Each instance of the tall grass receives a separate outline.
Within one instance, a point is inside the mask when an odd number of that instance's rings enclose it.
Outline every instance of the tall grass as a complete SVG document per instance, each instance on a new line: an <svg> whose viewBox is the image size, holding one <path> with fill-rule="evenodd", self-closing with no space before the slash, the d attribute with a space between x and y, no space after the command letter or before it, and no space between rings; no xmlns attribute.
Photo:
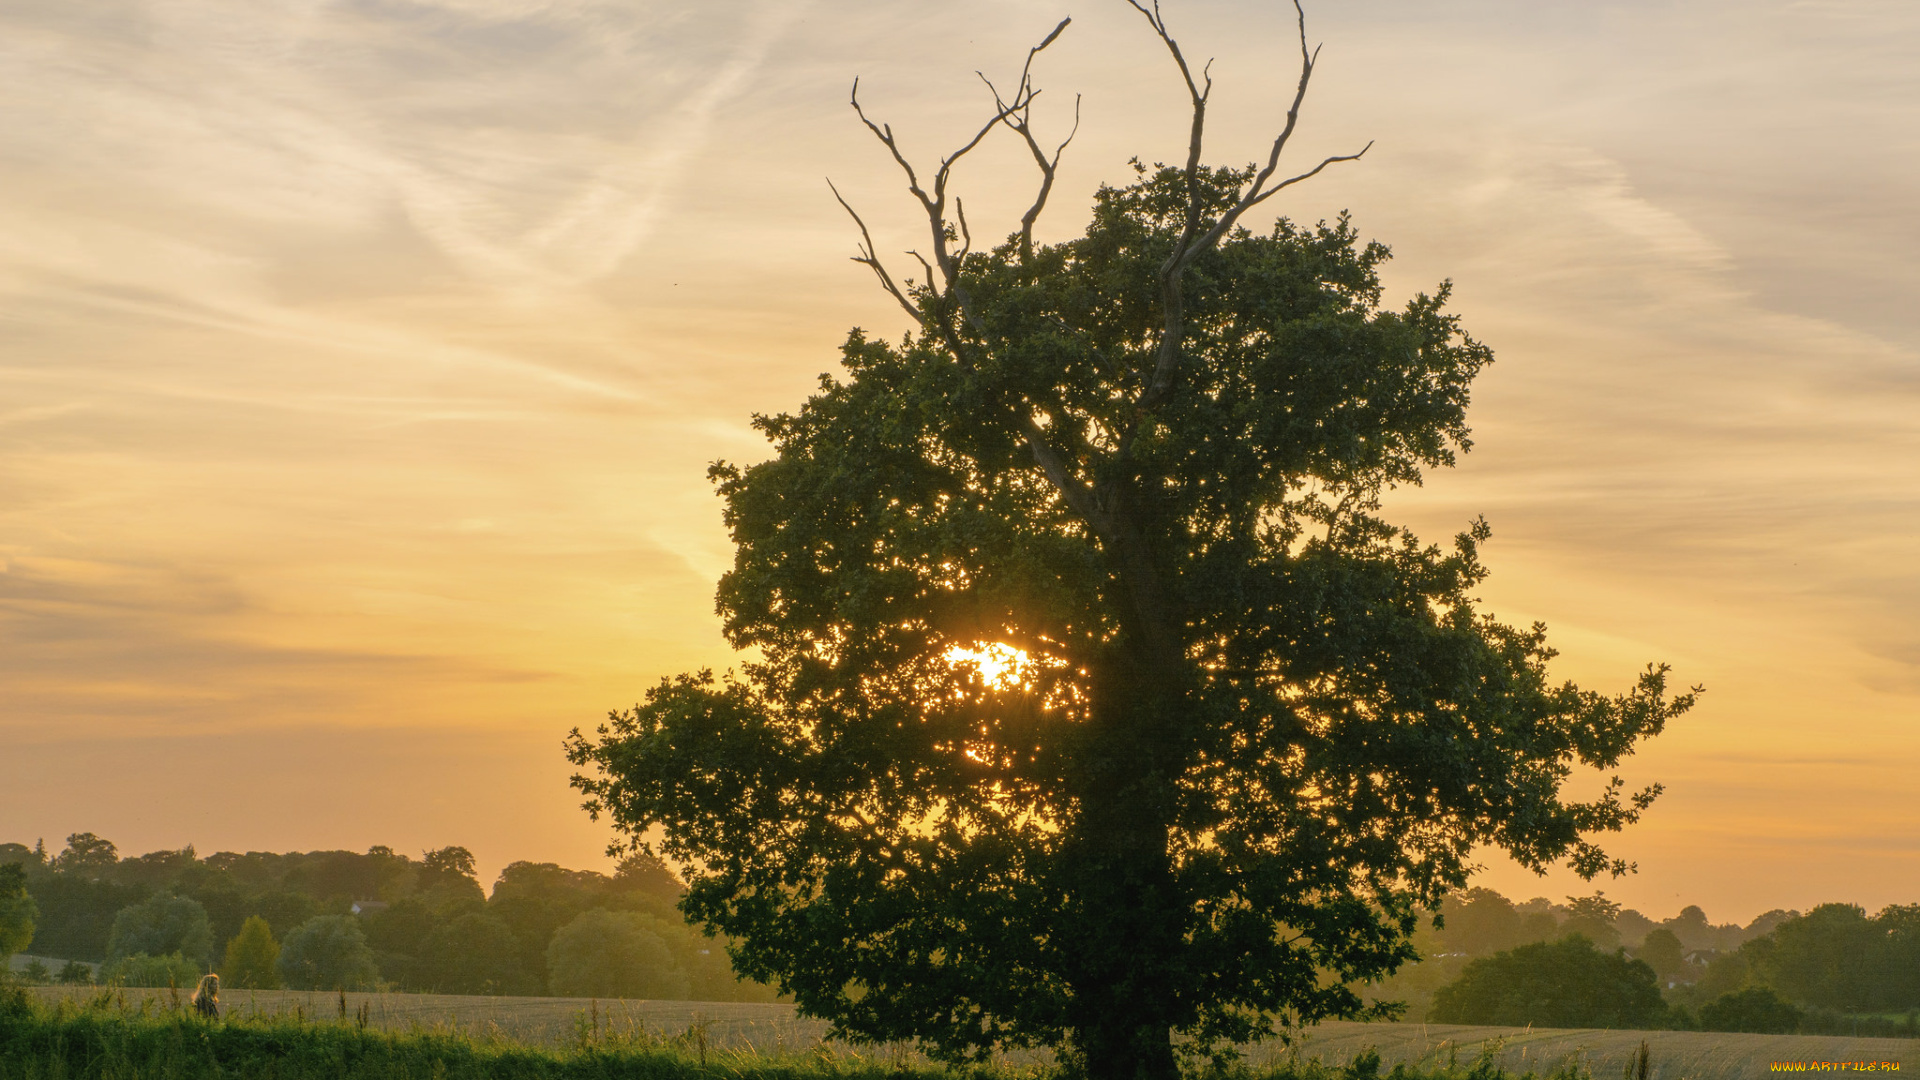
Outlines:
<svg viewBox="0 0 1920 1080"><path fill-rule="evenodd" d="M820 1048L778 1054L710 1046L700 1026L672 1037L610 1022L592 1005L580 1012L565 1046L532 1046L498 1032L418 1025L408 1030L383 1030L370 1023L367 1008L349 1009L344 996L320 1018L301 1011L270 1015L237 1014L216 1021L199 1018L183 1003L165 997L129 999L108 989L80 1002L62 999L49 1004L15 989L0 988L0 1080L104 1080L238 1078L265 1080L623 1080L1060 1080L1073 1080L1071 1066L984 1066L950 1070L898 1052L869 1056ZM1221 1062L1201 1069L1206 1080L1508 1080L1492 1057L1416 1070L1400 1065L1382 1075L1379 1056L1368 1052L1342 1068L1295 1060L1257 1069ZM1567 1069L1552 1080L1593 1080L1582 1071Z"/></svg>

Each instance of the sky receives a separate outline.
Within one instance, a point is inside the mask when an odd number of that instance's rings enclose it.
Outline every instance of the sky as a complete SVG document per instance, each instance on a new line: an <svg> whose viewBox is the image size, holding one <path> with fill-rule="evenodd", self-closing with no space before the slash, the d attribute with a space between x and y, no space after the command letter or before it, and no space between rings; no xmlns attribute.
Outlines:
<svg viewBox="0 0 1920 1080"><path fill-rule="evenodd" d="M1078 93L1084 113L1039 237L1077 236L1095 188L1184 149L1186 102L1166 55L1124 0L705 0L26 0L0 6L0 842L98 832L128 852L470 847L486 880L515 859L604 868L608 830L579 811L560 741L674 672L732 663L713 613L713 583L732 558L705 466L766 456L749 415L797 408L853 325L894 337L907 327L851 256L856 236L825 178L862 209L884 254L914 245L913 210L890 163L846 107L850 80L922 163L960 144L990 104L975 71L1004 80L1063 15L1075 22L1037 64L1040 127L1064 134ZM1518 0L1349 0L1308 6L1309 38L1324 44L1293 160L1374 148L1271 202L1272 213L1313 222L1350 208L1360 232L1391 245L1390 298L1454 282L1453 309L1498 358L1475 386L1473 452L1388 504L1395 517L1437 541L1483 513L1493 525L1485 606L1511 623L1548 623L1556 675L1615 691L1656 660L1707 695L1623 771L1668 789L1643 822L1607 845L1640 869L1600 888L1656 919L1698 903L1716 923L1837 900L1869 907L1920 900L1920 210L1920 10L1907 0L1682 0L1558 5ZM1209 160L1242 164L1265 152L1298 74L1291 7L1240 0L1167 0L1165 14L1190 55L1215 58ZM987 144L956 176L977 231L1010 230L1034 179L1005 138ZM1480 880L1518 898L1591 892L1565 872L1538 879L1489 853Z"/></svg>

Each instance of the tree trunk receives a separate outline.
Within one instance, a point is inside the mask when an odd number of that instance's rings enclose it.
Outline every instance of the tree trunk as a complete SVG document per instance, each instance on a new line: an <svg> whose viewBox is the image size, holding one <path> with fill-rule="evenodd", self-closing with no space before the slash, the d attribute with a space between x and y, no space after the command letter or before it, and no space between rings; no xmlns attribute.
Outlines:
<svg viewBox="0 0 1920 1080"><path fill-rule="evenodd" d="M1175 716L1180 695L1150 664L1115 659L1097 681L1087 745L1087 782L1081 794L1071 871L1080 923L1073 935L1079 947L1071 1026L1091 1080L1173 1080L1178 1074L1170 1040L1178 1006L1172 990L1185 925L1167 848L1177 761L1169 759L1168 721Z"/></svg>

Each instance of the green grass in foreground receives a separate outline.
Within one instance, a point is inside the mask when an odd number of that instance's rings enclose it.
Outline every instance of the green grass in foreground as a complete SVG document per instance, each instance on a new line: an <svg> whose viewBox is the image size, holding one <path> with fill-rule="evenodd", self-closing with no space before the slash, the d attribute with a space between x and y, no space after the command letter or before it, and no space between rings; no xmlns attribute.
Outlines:
<svg viewBox="0 0 1920 1080"><path fill-rule="evenodd" d="M575 1078L655 1080L1023 1080L1071 1080L1071 1070L1048 1067L970 1067L959 1071L895 1058L812 1052L777 1055L710 1049L695 1035L665 1039L642 1032L609 1032L584 1010L571 1045L555 1048L445 1030L383 1031L369 1027L362 1016L318 1021L300 1016L238 1016L210 1022L177 1007L123 1006L109 990L80 1006L63 1001L48 1006L16 990L0 988L0 1080L27 1080L247 1078L251 1080L457 1080L571 1080ZM1235 1066L1205 1068L1213 1080L1503 1080L1507 1075L1489 1060L1416 1071L1397 1066L1382 1078L1376 1055L1364 1055L1351 1066L1336 1069L1311 1062L1253 1070ZM1591 1080L1570 1070L1552 1080Z"/></svg>

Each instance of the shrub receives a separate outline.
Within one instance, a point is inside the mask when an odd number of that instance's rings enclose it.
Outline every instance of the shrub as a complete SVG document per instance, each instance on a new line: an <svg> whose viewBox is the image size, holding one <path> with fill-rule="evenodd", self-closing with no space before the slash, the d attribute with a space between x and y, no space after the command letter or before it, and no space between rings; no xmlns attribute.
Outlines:
<svg viewBox="0 0 1920 1080"><path fill-rule="evenodd" d="M549 992L559 996L628 998L685 999L691 985L688 975L676 964L662 936L656 932L654 920L643 914L596 909L585 912L556 932L547 950Z"/></svg>
<svg viewBox="0 0 1920 1080"><path fill-rule="evenodd" d="M1437 991L1429 1018L1433 1022L1561 1027L1646 1028L1662 1026L1667 1011L1651 967L1620 952L1601 952L1584 936L1572 935L1556 942L1531 944L1470 962L1456 981Z"/></svg>
<svg viewBox="0 0 1920 1080"><path fill-rule="evenodd" d="M1801 1011L1769 987L1750 987L1742 990L1722 995L1700 1008L1699 1015L1700 1028L1710 1031L1777 1034L1792 1033L1799 1027L1803 1016Z"/></svg>
<svg viewBox="0 0 1920 1080"><path fill-rule="evenodd" d="M158 956L138 954L122 957L107 964L102 973L102 981L108 984L135 987L172 987L192 989L203 972L198 964L176 952Z"/></svg>

